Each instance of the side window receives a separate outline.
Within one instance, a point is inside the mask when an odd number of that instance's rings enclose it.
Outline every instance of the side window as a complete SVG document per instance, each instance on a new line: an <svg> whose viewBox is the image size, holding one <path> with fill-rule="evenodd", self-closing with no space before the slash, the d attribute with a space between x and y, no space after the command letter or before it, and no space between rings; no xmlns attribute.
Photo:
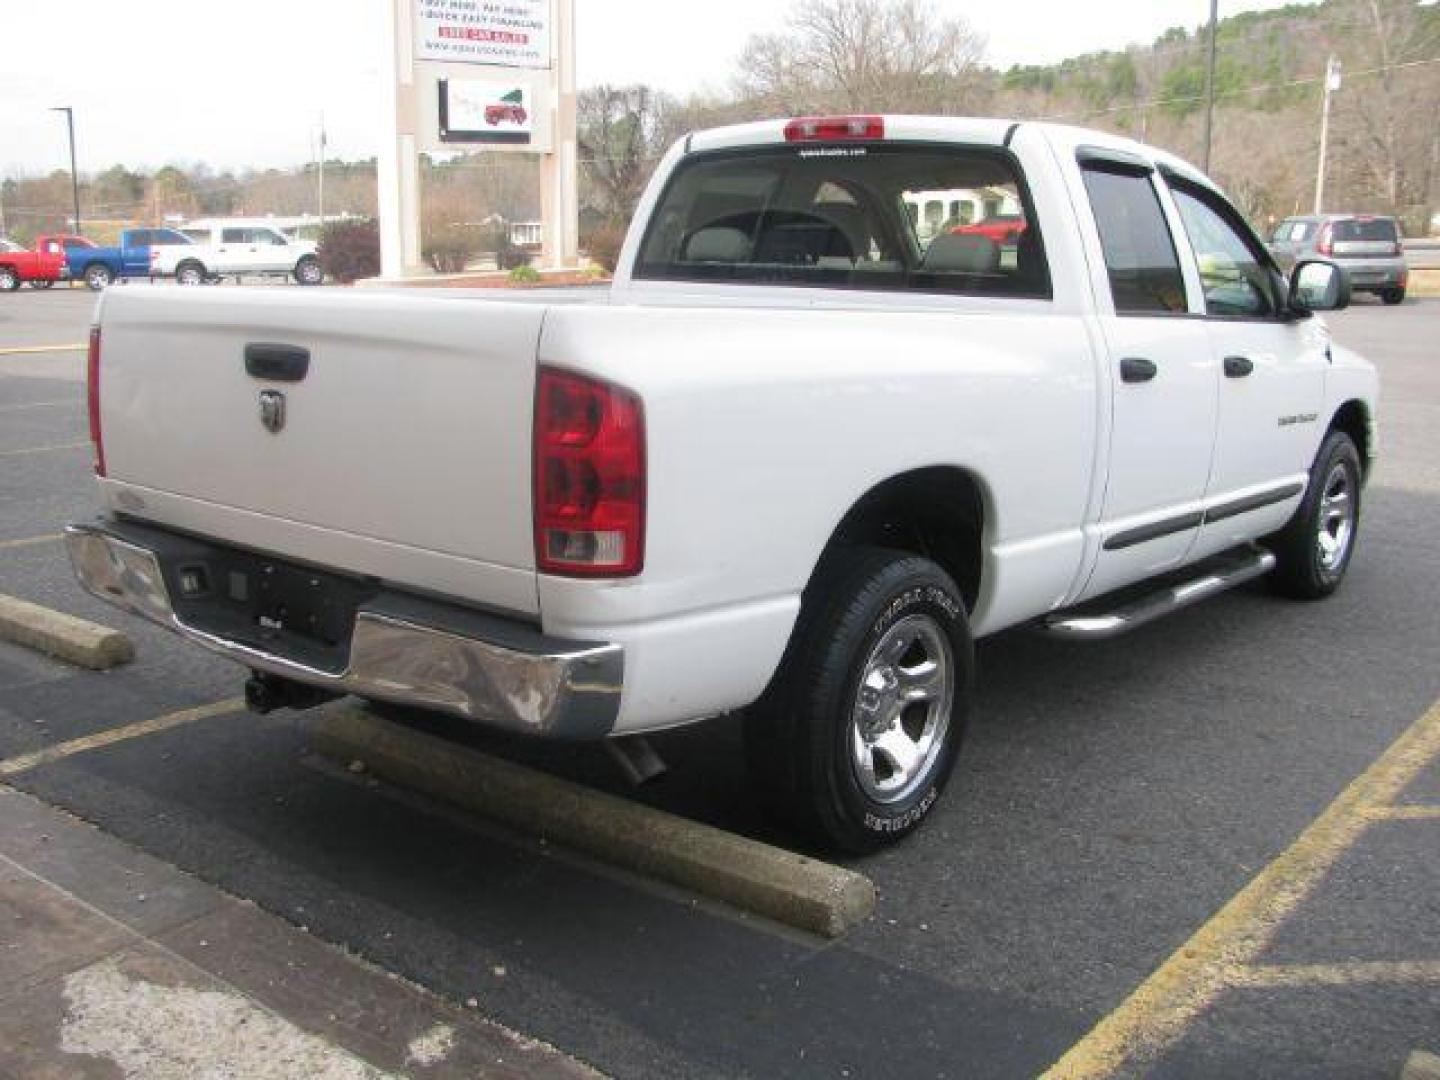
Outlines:
<svg viewBox="0 0 1440 1080"><path fill-rule="evenodd" d="M252 242L252 230L245 228L224 228L222 232L221 242L229 244L244 244Z"/></svg>
<svg viewBox="0 0 1440 1080"><path fill-rule="evenodd" d="M1268 263L1231 218L1234 212L1220 206L1212 196L1204 195L1185 186L1175 185L1172 190L1198 264L1208 315L1225 318L1264 318L1278 312L1275 278Z"/></svg>
<svg viewBox="0 0 1440 1080"><path fill-rule="evenodd" d="M1087 165L1082 172L1100 236L1116 310L1120 314L1160 314L1185 312L1187 308L1185 288L1176 250L1150 174L1108 170Z"/></svg>
<svg viewBox="0 0 1440 1080"><path fill-rule="evenodd" d="M148 246L152 243L152 236L150 230L132 230L128 236L128 246L134 248Z"/></svg>
<svg viewBox="0 0 1440 1080"><path fill-rule="evenodd" d="M204 229L193 228L182 230L183 235L189 238L192 242L200 244L206 244L211 242L211 233L209 229Z"/></svg>
<svg viewBox="0 0 1440 1080"><path fill-rule="evenodd" d="M265 229L256 229L254 232L254 242L261 244L267 244L273 246L285 246L287 242L281 235L271 230Z"/></svg>

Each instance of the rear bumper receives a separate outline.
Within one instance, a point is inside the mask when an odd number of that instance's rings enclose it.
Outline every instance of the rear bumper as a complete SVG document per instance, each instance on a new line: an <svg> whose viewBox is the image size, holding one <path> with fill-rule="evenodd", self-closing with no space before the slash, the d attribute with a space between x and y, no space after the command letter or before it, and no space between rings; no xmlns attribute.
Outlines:
<svg viewBox="0 0 1440 1080"><path fill-rule="evenodd" d="M228 626L195 615L206 610L203 602L171 600L181 589L179 571L222 561L231 551L223 545L128 522L109 521L66 528L67 550L80 583L93 595L155 623L196 644L254 669L331 691L431 709L509 731L562 739L600 738L612 731L619 714L624 673L624 650L620 645L553 638L521 622L374 586L356 607L349 639L334 650L339 660L333 665L297 656L283 631L229 621Z"/></svg>
<svg viewBox="0 0 1440 1080"><path fill-rule="evenodd" d="M1409 267L1404 259L1379 258L1375 259L1354 259L1338 258L1333 261L1347 272L1354 290L1363 291L1375 291L1394 288L1403 288L1408 284Z"/></svg>

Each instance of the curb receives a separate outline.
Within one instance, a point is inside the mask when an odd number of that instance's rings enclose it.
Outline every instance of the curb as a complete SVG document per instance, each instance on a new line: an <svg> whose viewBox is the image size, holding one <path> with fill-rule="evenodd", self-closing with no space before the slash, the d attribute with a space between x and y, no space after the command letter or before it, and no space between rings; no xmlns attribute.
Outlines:
<svg viewBox="0 0 1440 1080"><path fill-rule="evenodd" d="M601 792L395 724L361 708L349 707L324 714L311 729L311 744L319 753L346 764L360 759L377 777L496 819L521 832L555 841L595 858L818 935L836 939L871 914L875 905L875 886L861 874Z"/></svg>
<svg viewBox="0 0 1440 1080"><path fill-rule="evenodd" d="M28 647L76 665L94 670L106 670L133 660L135 655L134 642L125 634L94 623L0 593L0 640Z"/></svg>

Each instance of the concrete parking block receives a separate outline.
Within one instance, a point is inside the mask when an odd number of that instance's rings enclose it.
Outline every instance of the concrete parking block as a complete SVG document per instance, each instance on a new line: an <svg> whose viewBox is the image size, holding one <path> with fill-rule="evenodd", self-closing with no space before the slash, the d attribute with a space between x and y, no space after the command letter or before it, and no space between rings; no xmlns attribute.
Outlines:
<svg viewBox="0 0 1440 1080"><path fill-rule="evenodd" d="M0 595L0 639L35 649L73 664L95 670L106 670L133 660L135 655L134 645L128 635L89 621L6 595Z"/></svg>
<svg viewBox="0 0 1440 1080"><path fill-rule="evenodd" d="M311 730L312 745L321 753L344 764L359 760L378 777L499 820L519 831L556 841L587 855L819 935L838 937L873 913L875 886L864 875L575 784L393 723L363 708L346 707L323 714Z"/></svg>

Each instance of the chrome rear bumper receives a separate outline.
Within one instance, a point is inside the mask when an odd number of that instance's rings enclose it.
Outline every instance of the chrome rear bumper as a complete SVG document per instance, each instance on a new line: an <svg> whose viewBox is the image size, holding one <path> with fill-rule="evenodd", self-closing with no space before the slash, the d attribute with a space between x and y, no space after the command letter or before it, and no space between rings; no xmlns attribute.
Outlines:
<svg viewBox="0 0 1440 1080"><path fill-rule="evenodd" d="M71 525L65 531L66 546L79 581L92 594L166 628L203 647L254 669L331 691L431 709L509 731L558 738L601 738L613 729L620 705L624 663L622 646L551 638L520 622L382 589L357 607L343 666L331 671L286 655L281 649L203 627L183 618L172 600L177 585L175 560L167 549L172 544L183 549L186 566L225 550L220 544L125 522L92 525Z"/></svg>

